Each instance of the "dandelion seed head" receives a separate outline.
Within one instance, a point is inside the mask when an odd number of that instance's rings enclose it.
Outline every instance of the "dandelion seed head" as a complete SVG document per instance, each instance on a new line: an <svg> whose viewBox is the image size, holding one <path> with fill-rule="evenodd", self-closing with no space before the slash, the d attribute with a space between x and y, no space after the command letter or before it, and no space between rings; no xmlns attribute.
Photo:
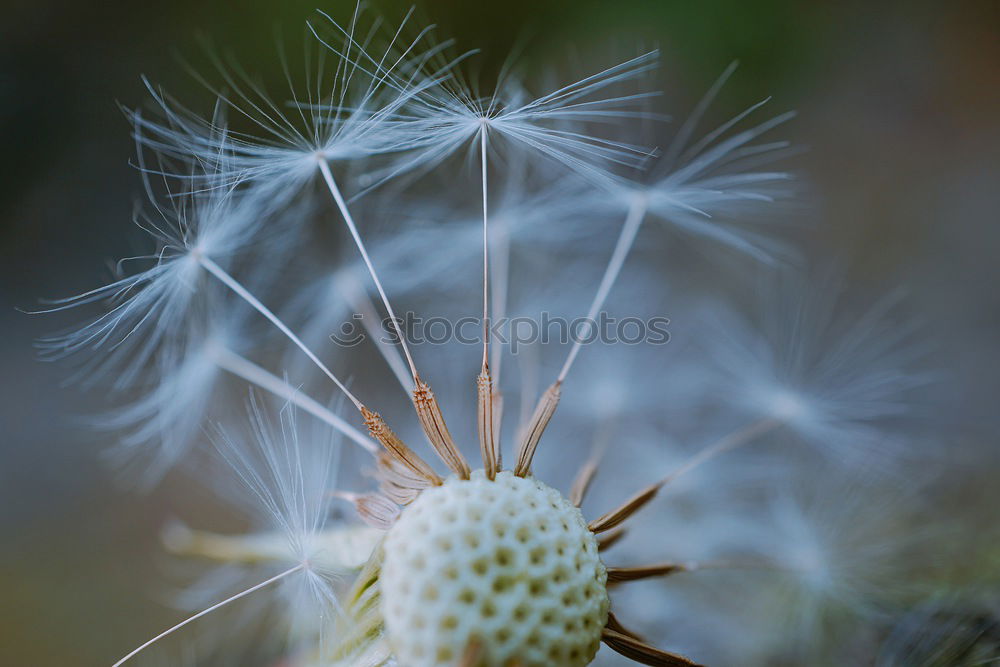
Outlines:
<svg viewBox="0 0 1000 667"><path fill-rule="evenodd" d="M273 97L244 72L216 61L223 83L212 118L200 118L150 86L158 117L131 114L147 184L153 174L167 183L166 205L150 193L155 215L141 221L156 243L144 268L56 308L111 300L110 309L80 330L47 343L54 356L97 350L95 365L112 369L115 388L146 392L111 420L124 431L123 447L156 443L146 474L158 475L188 453L204 424L229 415L221 389L237 378L286 402L275 425L255 396L246 434L220 426L211 432L236 484L226 498L253 511L253 530L236 536L173 524L163 538L171 552L221 565L189 589L186 602L199 611L145 644L122 661L184 626L224 606L253 617L254 603L279 609L273 624L295 640L286 656L296 664L581 666L591 663L601 644L639 664L695 666L693 659L658 648L631 630L630 611L645 635L656 615L669 643L727 654L725 663L768 663L807 642L829 619L868 617L902 545L886 528L901 513L832 494L804 508L797 500L761 493L777 480L796 478L807 455L756 459L742 447L761 440L804 440L839 457L869 462L888 422L906 412L902 395L924 380L904 367L911 357L877 322L880 306L850 326L830 329L824 300L798 288L756 327L725 312L713 328L663 310L665 278L656 235L666 228L771 261L772 239L742 223L789 194L791 173L759 167L788 153L788 142L764 137L791 117L789 113L739 128L762 101L697 139L695 128L732 68L728 68L661 153L604 131L627 120L652 120L642 107L656 92L627 90L658 65L656 52L646 53L544 94L529 93L519 80L482 97L457 72L427 29L410 38L359 25L360 9L347 25L309 26L321 56L307 56L306 87L288 77L290 101ZM412 308L485 326L482 347L420 346ZM584 349L570 318L602 323L606 314L618 317L613 342L632 347L631 355ZM371 486L366 494L339 489L339 433L363 456L358 483ZM557 313L568 332L492 334L491 323ZM338 391L359 413L366 435L327 406L330 395L299 392ZM430 174L466 156L480 183L458 181L454 173ZM230 300L267 325L271 338L238 325ZM484 468L474 472L462 449L474 430ZM292 404L316 418L322 434L301 432ZM334 504L348 499L367 526L345 523ZM631 609L608 594L619 585L639 592ZM721 633L701 619L747 616ZM723 593L700 597L702 581L726 579ZM703 304L685 288L669 309ZM404 190L418 178L440 179L421 194ZM385 338L383 315L407 315ZM632 583L677 574L677 586ZM597 498L585 498L592 481L611 480ZM426 460L416 443L426 440L438 461ZM407 173L356 208L360 197ZM333 251L334 227L351 235ZM687 573L716 571L686 587ZM333 201L322 205L313 190L326 188ZM146 166L143 155L156 154L158 167Z"/></svg>
<svg viewBox="0 0 1000 667"><path fill-rule="evenodd" d="M492 482L479 470L468 480L450 479L442 486L427 490L405 510L386 536L380 587L388 640L401 663L418 667L455 661L470 642L480 642L489 664L504 664L512 660L528 665L571 667L587 665L596 653L608 615L607 573L597 554L597 543L578 509L551 488L534 479L501 472Z"/></svg>

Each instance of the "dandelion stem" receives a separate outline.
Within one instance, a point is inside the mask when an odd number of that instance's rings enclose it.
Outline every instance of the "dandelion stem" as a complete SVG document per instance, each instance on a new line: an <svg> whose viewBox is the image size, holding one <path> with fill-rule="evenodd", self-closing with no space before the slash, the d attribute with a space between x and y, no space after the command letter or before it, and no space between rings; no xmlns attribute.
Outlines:
<svg viewBox="0 0 1000 667"><path fill-rule="evenodd" d="M687 462L661 480L660 485L664 485L676 479L720 454L730 451L750 442L781 425L783 421L779 419L769 417L758 420L740 428L703 449Z"/></svg>
<svg viewBox="0 0 1000 667"><path fill-rule="evenodd" d="M215 604L188 618L146 642L116 662L112 667L118 667L151 645L197 619L208 614L213 611L263 588L305 568L307 564L301 563L265 581L259 583L233 596Z"/></svg>
<svg viewBox="0 0 1000 667"><path fill-rule="evenodd" d="M359 410L363 407L361 403L346 387L287 326L284 322L262 303L240 283L208 257L201 253L195 255L203 267L269 320L290 340L305 353L310 360L332 381Z"/></svg>
<svg viewBox="0 0 1000 667"><path fill-rule="evenodd" d="M294 389L276 376L233 351L222 346L218 346L213 349L213 359L219 367L294 404L330 425L358 445L373 454L378 451L377 445L353 426L311 397Z"/></svg>
<svg viewBox="0 0 1000 667"><path fill-rule="evenodd" d="M379 317L374 305L365 290L352 279L342 279L340 287L353 308L359 312L364 328L404 390L409 394L412 390L412 382L405 363L396 348L383 339L379 330L375 328L374 323L379 321Z"/></svg>
<svg viewBox="0 0 1000 667"><path fill-rule="evenodd" d="M517 360L520 388L520 400L518 422L518 439L523 438L524 430L528 427L530 418L533 410L532 397L539 393L540 379L540 369L539 346L535 345L528 345L517 356Z"/></svg>
<svg viewBox="0 0 1000 667"><path fill-rule="evenodd" d="M585 320L587 330L577 337L557 379L560 383L565 379L578 354L585 339L590 335L591 328L598 312L603 306L611 289L618 277L638 232L647 210L647 203L645 197L636 196L631 204L615 247Z"/></svg>
<svg viewBox="0 0 1000 667"><path fill-rule="evenodd" d="M489 288L488 215L488 183L487 160L487 125L484 118L480 130L481 168L482 191L483 229L483 357L482 366L485 373L489 366Z"/></svg>
<svg viewBox="0 0 1000 667"><path fill-rule="evenodd" d="M411 372L415 386L418 375L416 368L395 314L373 265L350 212L325 159L318 160L320 170L327 185L359 251L389 316L402 348Z"/></svg>
<svg viewBox="0 0 1000 667"><path fill-rule="evenodd" d="M483 296L482 301L483 353L480 373L477 379L477 422L481 453L487 478L493 480L501 465L501 457L496 445L501 419L502 402L499 395L496 391L489 364L490 341L489 306L490 284L488 202L487 118L484 114L480 126L480 140L483 220L482 230L483 248Z"/></svg>
<svg viewBox="0 0 1000 667"><path fill-rule="evenodd" d="M608 295L618 276L632 246L647 210L646 196L636 195L633 199L611 257L594 297L585 320L586 330L577 336L557 379L539 400L531 421L523 432L522 441L518 449L518 467L514 470L521 475L527 474L539 440L557 408L563 382L581 349L583 342L590 334L598 311L603 307Z"/></svg>

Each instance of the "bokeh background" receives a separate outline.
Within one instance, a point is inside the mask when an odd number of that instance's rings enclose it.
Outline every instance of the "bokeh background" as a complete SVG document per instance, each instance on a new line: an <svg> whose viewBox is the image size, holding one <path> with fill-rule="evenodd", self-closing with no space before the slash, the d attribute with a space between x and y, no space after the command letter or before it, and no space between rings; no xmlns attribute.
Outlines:
<svg viewBox="0 0 1000 667"><path fill-rule="evenodd" d="M100 460L101 434L87 427L84 416L101 406L101 398L63 385L66 369L36 361L32 340L65 324L65 320L27 315L16 310L36 308L39 298L72 294L97 286L107 275L107 261L133 251L137 237L129 221L141 185L129 161L134 148L119 103L135 107L146 100L139 77L143 73L182 99L208 99L204 90L180 65L181 58L204 63L201 37L234 54L248 71L281 83L273 32L277 25L296 46L316 0L220 2L209 0L142 3L114 0L100 3L5 0L0 19L0 331L0 665L107 665L131 643L173 623L177 614L156 600L160 572L158 532L164 518L198 507L196 494L179 492L174 481L144 497L126 491ZM902 284L918 297L919 311L945 342L933 353L960 381L943 418L966 438L988 442L1000 387L1000 24L1000 2L801 2L790 0L505 0L496 3L426 0L418 12L464 48L481 48L481 77L488 82L517 45L520 64L530 72L553 60L590 62L595 54L632 54L640 45L661 47L668 107L682 115L729 63L738 58L740 66L717 107L731 113L770 94L774 112L795 108L801 113L785 134L808 149L795 159L809 187L801 215L816 224L805 240L849 268L853 284L877 290ZM373 4L393 19L403 14L405 3L383 0ZM334 0L319 6L342 17L354 3Z"/></svg>

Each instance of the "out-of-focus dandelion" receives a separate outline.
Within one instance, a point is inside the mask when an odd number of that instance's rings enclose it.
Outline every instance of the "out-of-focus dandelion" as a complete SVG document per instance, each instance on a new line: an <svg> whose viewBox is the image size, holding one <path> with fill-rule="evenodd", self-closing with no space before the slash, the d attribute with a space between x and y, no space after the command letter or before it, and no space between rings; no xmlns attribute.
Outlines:
<svg viewBox="0 0 1000 667"><path fill-rule="evenodd" d="M706 339L710 361L717 374L716 390L725 403L750 419L766 420L790 429L829 458L850 464L885 467L900 452L902 435L894 430L894 421L906 415L914 391L927 385L933 378L921 365L927 349L917 340L912 323L892 320L900 300L898 294L885 297L848 322L844 318L841 289L836 279L799 280L766 278L759 289L759 303L751 322L727 311L718 310Z"/></svg>
<svg viewBox="0 0 1000 667"><path fill-rule="evenodd" d="M879 667L902 667L910 665L919 665L927 667L971 667L975 665L987 665L1000 661L1000 623L995 610L963 610L959 601L933 600L908 613L897 623L881 646L875 664Z"/></svg>

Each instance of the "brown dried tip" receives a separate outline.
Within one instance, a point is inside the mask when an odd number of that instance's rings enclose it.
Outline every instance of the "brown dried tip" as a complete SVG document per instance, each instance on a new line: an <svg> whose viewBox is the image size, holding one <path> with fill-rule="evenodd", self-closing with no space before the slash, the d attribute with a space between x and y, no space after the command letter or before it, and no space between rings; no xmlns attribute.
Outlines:
<svg viewBox="0 0 1000 667"><path fill-rule="evenodd" d="M680 655L661 650L651 646L631 636L617 632L606 627L602 632L602 641L610 648L620 654L638 663L655 667L704 667Z"/></svg>
<svg viewBox="0 0 1000 667"><path fill-rule="evenodd" d="M626 520L633 514L654 498L662 486L662 483L656 483L645 488L637 493L616 509L599 517L588 524L588 528L595 533L599 533L612 529Z"/></svg>
<svg viewBox="0 0 1000 667"><path fill-rule="evenodd" d="M425 462L402 441L387 425L380 415L363 406L360 409L366 426L372 436L382 444L386 451L404 466L413 474L426 480L433 485L442 485L442 480L429 465Z"/></svg>
<svg viewBox="0 0 1000 667"><path fill-rule="evenodd" d="M418 418L426 436L435 451L448 468L458 475L462 479L468 479L471 471L466 461L460 452L448 429L439 405L428 384L416 376L415 381L415 388L412 395Z"/></svg>
<svg viewBox="0 0 1000 667"><path fill-rule="evenodd" d="M679 563L665 563L638 567L625 568L607 567L607 580L608 584L619 583L669 575L674 573L687 571L688 567Z"/></svg>
<svg viewBox="0 0 1000 667"><path fill-rule="evenodd" d="M582 503L598 469L598 464L596 460L592 459L588 459L579 470L572 484L568 498L574 506L579 507Z"/></svg>
<svg viewBox="0 0 1000 667"><path fill-rule="evenodd" d="M481 372L477 377L477 420L481 454L484 465L484 469L488 479L493 480L500 469L501 462L497 446L497 431L498 421L494 415L494 409L497 398L494 393L494 387L488 366L484 364Z"/></svg>
<svg viewBox="0 0 1000 667"><path fill-rule="evenodd" d="M556 381L543 394L525 431L523 439L518 448L514 472L517 476L524 477L530 473L531 464L539 441L544 431L552 417L559 402L561 394L561 381Z"/></svg>

